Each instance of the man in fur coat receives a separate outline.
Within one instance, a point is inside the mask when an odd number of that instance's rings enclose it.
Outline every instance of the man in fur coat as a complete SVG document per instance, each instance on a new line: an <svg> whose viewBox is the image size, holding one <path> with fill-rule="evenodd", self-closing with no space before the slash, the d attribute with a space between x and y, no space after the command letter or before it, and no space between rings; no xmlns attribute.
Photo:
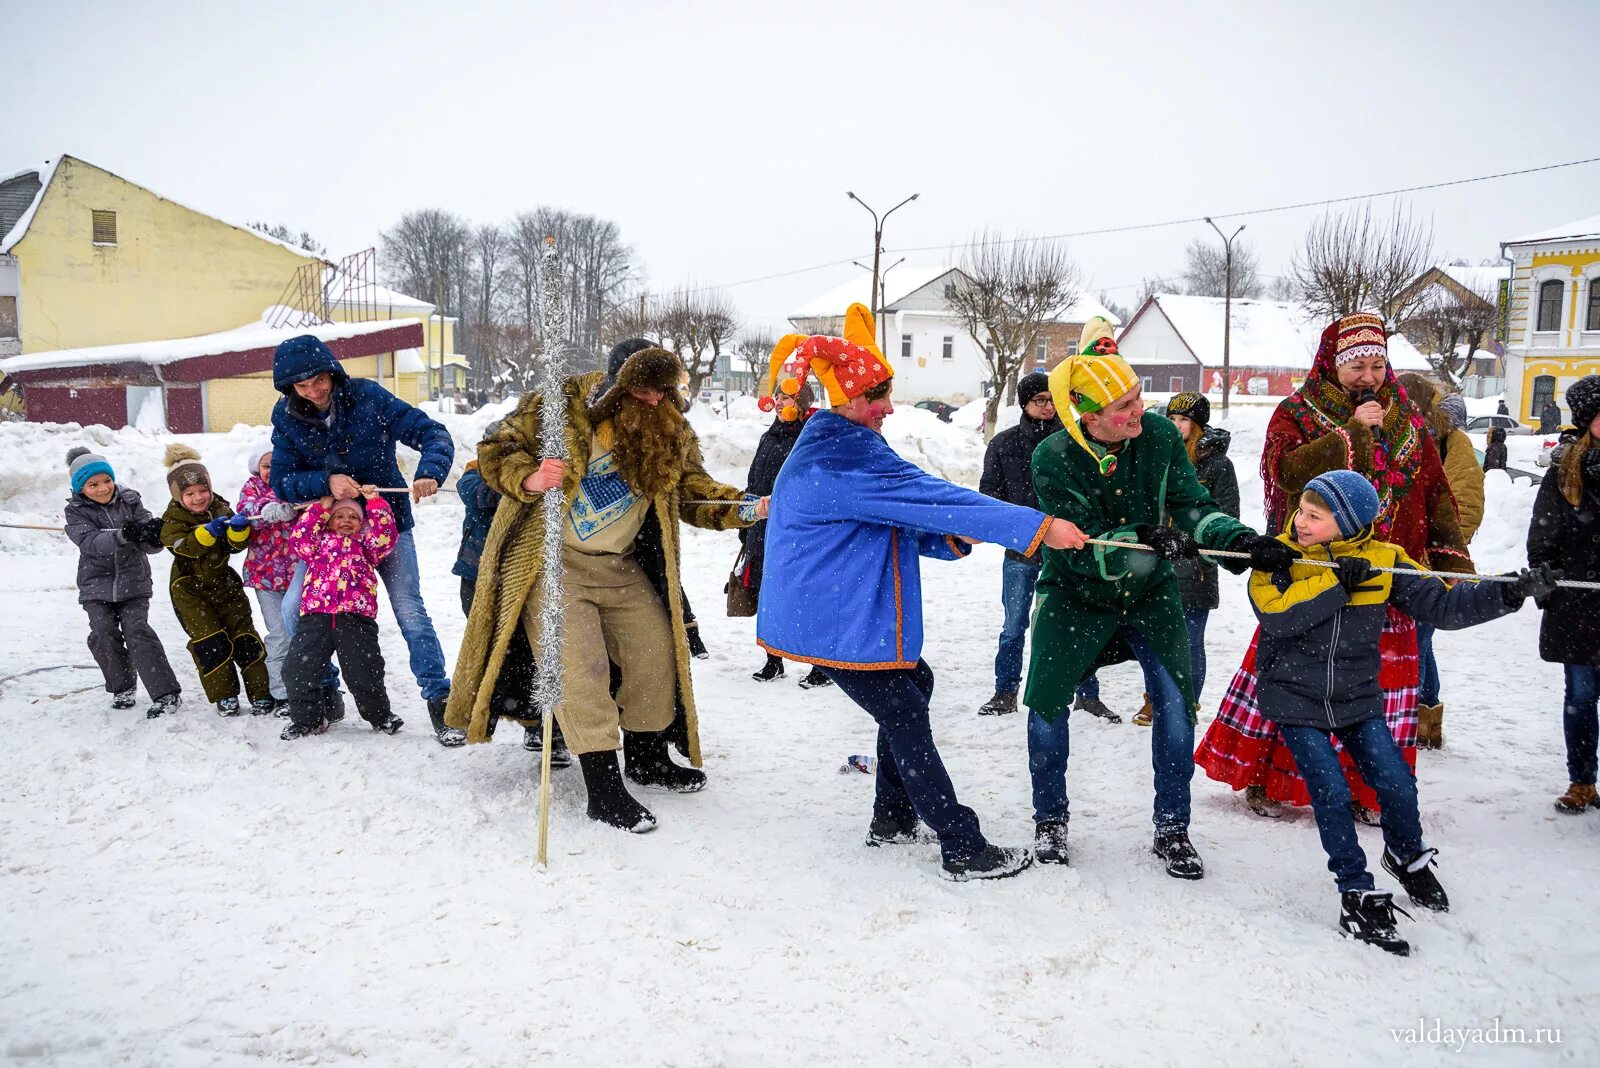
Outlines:
<svg viewBox="0 0 1600 1068"><path fill-rule="evenodd" d="M689 793L704 786L704 773L674 764L667 753L667 733L680 703L687 726L689 758L698 767L700 755L678 563L680 519L706 529L737 529L765 516L767 503L712 479L704 470L694 433L673 399L683 368L676 355L649 347L629 356L607 389L600 372L572 376L563 383L568 460L540 457L541 397L531 393L478 448L479 471L485 482L503 496L482 553L473 607L457 662L446 719L475 742L487 740L491 693L515 630L523 626L536 649L541 620L544 538L540 504L545 489L560 486L565 497L562 659L566 685L555 715L584 772L590 818L640 834L655 828L655 817L627 792L617 763L618 727L625 728L628 776L636 782ZM653 540L662 548L664 588L656 588L636 555L636 547ZM610 689L610 659L621 667L621 684L614 698ZM736 506L683 504L699 500L730 501Z"/></svg>

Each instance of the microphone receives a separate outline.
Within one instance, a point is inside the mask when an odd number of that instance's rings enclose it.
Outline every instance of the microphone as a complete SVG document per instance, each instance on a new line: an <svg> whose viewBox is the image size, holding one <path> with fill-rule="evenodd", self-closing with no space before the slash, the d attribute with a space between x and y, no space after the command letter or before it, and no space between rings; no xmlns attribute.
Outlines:
<svg viewBox="0 0 1600 1068"><path fill-rule="evenodd" d="M1359 407L1367 403L1376 403L1380 402L1379 394L1375 391L1370 389L1366 389L1357 394L1353 400L1354 407Z"/></svg>

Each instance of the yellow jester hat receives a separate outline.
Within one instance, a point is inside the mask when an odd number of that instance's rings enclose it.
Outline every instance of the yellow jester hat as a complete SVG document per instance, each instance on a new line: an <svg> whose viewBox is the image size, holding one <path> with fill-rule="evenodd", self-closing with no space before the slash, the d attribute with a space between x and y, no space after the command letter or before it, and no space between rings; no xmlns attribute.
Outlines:
<svg viewBox="0 0 1600 1068"><path fill-rule="evenodd" d="M840 405L893 377L893 368L877 346L873 316L867 306L857 303L847 309L843 337L791 334L780 338L771 355L767 394L757 402L762 411L778 410L780 418L790 422L800 416L795 398L808 370L815 375L826 391L830 407Z"/></svg>
<svg viewBox="0 0 1600 1068"><path fill-rule="evenodd" d="M1079 423L1080 415L1099 411L1141 384L1140 379L1119 354L1112 324L1102 316L1089 319L1083 328L1078 353L1068 357L1052 370L1048 377L1050 393L1058 411L1066 414L1063 422L1066 430L1080 446L1094 458L1103 476L1108 476L1116 469L1116 456L1090 446Z"/></svg>

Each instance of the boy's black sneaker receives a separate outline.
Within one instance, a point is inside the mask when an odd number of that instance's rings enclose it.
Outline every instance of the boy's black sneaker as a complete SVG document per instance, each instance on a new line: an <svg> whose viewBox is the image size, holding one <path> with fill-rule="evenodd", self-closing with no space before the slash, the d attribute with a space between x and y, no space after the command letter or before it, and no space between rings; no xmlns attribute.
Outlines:
<svg viewBox="0 0 1600 1068"><path fill-rule="evenodd" d="M238 696L226 697L216 702L216 708L220 716L227 717L234 717L242 714Z"/></svg>
<svg viewBox="0 0 1600 1068"><path fill-rule="evenodd" d="M326 719L320 719L314 724L307 726L303 726L292 723L284 729L280 735L281 740L290 741L326 732L330 726Z"/></svg>
<svg viewBox="0 0 1600 1068"><path fill-rule="evenodd" d="M121 710L133 708L136 703L137 690L133 687L116 693L111 704L112 709Z"/></svg>
<svg viewBox="0 0 1600 1068"><path fill-rule="evenodd" d="M824 673L820 667L813 666L804 678L799 682L799 688L803 689L820 688L834 685L833 680Z"/></svg>
<svg viewBox="0 0 1600 1068"><path fill-rule="evenodd" d="M769 656L767 661L761 669L751 675L752 679L759 682L764 682L785 676L784 664L781 658Z"/></svg>
<svg viewBox="0 0 1600 1068"><path fill-rule="evenodd" d="M1387 847L1383 850L1382 865L1385 870L1398 879L1414 905L1440 912L1449 911L1448 896L1432 871L1437 850L1426 848L1408 860L1403 861L1393 855Z"/></svg>
<svg viewBox="0 0 1600 1068"><path fill-rule="evenodd" d="M988 701L979 708L978 714L985 716L994 716L1011 714L1017 712L1017 693L1013 692L1006 693L996 692Z"/></svg>
<svg viewBox="0 0 1600 1068"><path fill-rule="evenodd" d="M942 877L955 881L966 881L1007 878L1018 874L1032 864L1033 857L1027 848L1015 847L1001 847L990 844L973 856L964 858L946 858L942 865Z"/></svg>
<svg viewBox="0 0 1600 1068"><path fill-rule="evenodd" d="M1036 860L1042 864L1068 864L1068 820L1046 820L1036 823L1034 852Z"/></svg>
<svg viewBox="0 0 1600 1068"><path fill-rule="evenodd" d="M403 720L391 712L383 712L368 721L372 729L393 736L403 725Z"/></svg>
<svg viewBox="0 0 1600 1068"><path fill-rule="evenodd" d="M258 716L272 714L276 707L276 703L274 699L269 697L252 700L250 707L251 715Z"/></svg>
<svg viewBox="0 0 1600 1068"><path fill-rule="evenodd" d="M1185 831L1156 833L1151 851L1164 861L1166 871L1171 877L1188 880L1198 880L1204 876L1203 864Z"/></svg>
<svg viewBox="0 0 1600 1068"><path fill-rule="evenodd" d="M874 815L870 824L865 844L870 847L878 847L892 845L912 844L920 840L920 823L914 815L907 823L884 816Z"/></svg>
<svg viewBox="0 0 1600 1068"><path fill-rule="evenodd" d="M148 708L146 713L147 719L154 719L168 713L175 712L181 705L181 695L177 693L161 696Z"/></svg>
<svg viewBox="0 0 1600 1068"><path fill-rule="evenodd" d="M1393 895L1387 892L1367 891L1347 891L1341 894L1341 911L1339 926L1345 935L1379 947L1390 953L1401 956L1409 956L1410 944L1397 934L1395 916L1396 911L1410 919L1409 914L1393 904Z"/></svg>

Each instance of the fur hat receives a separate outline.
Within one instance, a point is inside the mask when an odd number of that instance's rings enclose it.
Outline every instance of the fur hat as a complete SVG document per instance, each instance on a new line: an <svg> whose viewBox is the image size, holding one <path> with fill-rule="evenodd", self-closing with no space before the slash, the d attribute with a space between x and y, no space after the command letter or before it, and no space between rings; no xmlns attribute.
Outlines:
<svg viewBox="0 0 1600 1068"><path fill-rule="evenodd" d="M193 485L203 485L210 489L212 484L208 470L201 462L199 455L194 449L181 443L173 442L166 448L163 461L168 470L166 476L172 498L180 501L183 490Z"/></svg>
<svg viewBox="0 0 1600 1068"><path fill-rule="evenodd" d="M354 511L360 520L364 520L365 510L362 501L355 499L338 499L333 502L328 512L329 521L342 510Z"/></svg>
<svg viewBox="0 0 1600 1068"><path fill-rule="evenodd" d="M807 371L814 374L826 392L830 406L842 405L891 379L894 373L892 366L878 347L873 316L865 305L857 303L847 309L842 337L790 334L779 340L770 357L767 394L757 402L763 411L779 410L780 418L791 420L799 417L799 409L795 401Z"/></svg>
<svg viewBox="0 0 1600 1068"><path fill-rule="evenodd" d="M1209 400L1202 394L1195 392L1180 392L1171 398L1167 406L1167 414L1169 418L1173 416L1182 416L1203 427L1209 426L1210 407Z"/></svg>
<svg viewBox="0 0 1600 1068"><path fill-rule="evenodd" d="M616 416L630 390L651 390L665 394L664 399L670 401L675 397L679 382L684 373L684 366L676 354L662 348L650 347L639 350L624 359L615 378L589 410L590 421L595 426Z"/></svg>
<svg viewBox="0 0 1600 1068"><path fill-rule="evenodd" d="M272 444L270 438L262 438L252 445L247 460L247 471L249 476L258 478L261 460L272 452Z"/></svg>
<svg viewBox="0 0 1600 1068"><path fill-rule="evenodd" d="M1375 521L1379 511L1379 498L1369 479L1360 473L1344 469L1328 471L1312 479L1305 487L1305 492L1315 494L1327 503L1342 535L1348 539Z"/></svg>
<svg viewBox="0 0 1600 1068"><path fill-rule="evenodd" d="M1590 424L1600 412L1600 375L1588 375L1567 388L1565 392L1565 400L1571 412L1572 424L1581 432L1587 431Z"/></svg>
<svg viewBox="0 0 1600 1068"><path fill-rule="evenodd" d="M1025 407L1035 397L1041 393L1049 393L1049 378L1047 373L1042 371L1035 371L1021 377L1018 381L1016 388L1016 400L1019 407Z"/></svg>
<svg viewBox="0 0 1600 1068"><path fill-rule="evenodd" d="M1104 317L1095 316L1086 323L1081 334L1079 352L1063 360L1049 375L1050 390L1066 430L1077 443L1096 460L1102 475L1108 476L1116 469L1116 456L1090 446L1079 423L1080 415L1099 411L1140 385L1140 378L1119 354L1112 325Z"/></svg>
<svg viewBox="0 0 1600 1068"><path fill-rule="evenodd" d="M103 474L115 482L115 474L109 462L102 456L91 452L88 448L79 446L72 449L66 454L66 461L69 471L71 490L74 494L81 493L88 480L98 474Z"/></svg>

